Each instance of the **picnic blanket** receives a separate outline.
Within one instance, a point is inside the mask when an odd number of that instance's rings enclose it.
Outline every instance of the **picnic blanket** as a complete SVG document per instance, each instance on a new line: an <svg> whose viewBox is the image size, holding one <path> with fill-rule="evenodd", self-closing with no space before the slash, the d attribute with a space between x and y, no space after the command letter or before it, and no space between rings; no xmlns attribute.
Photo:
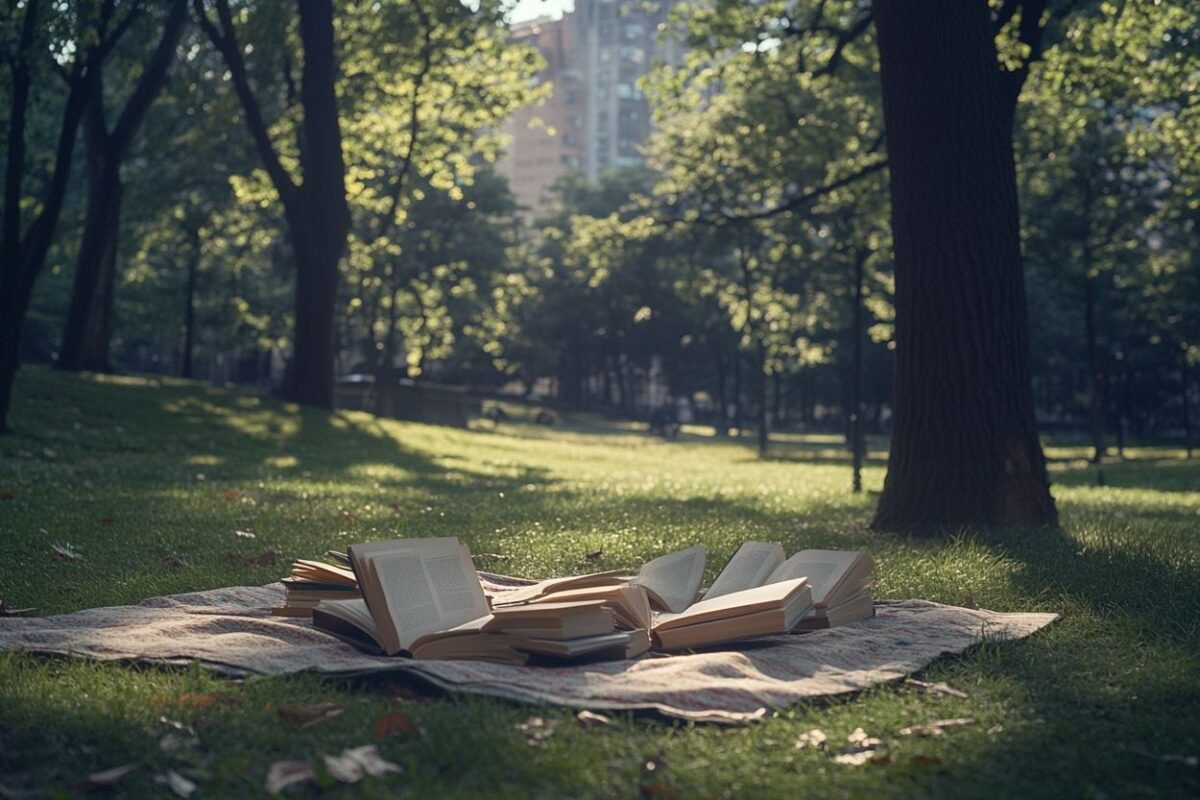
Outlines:
<svg viewBox="0 0 1200 800"><path fill-rule="evenodd" d="M197 662L227 676L278 675L309 670L337 677L386 673L414 675L447 691L493 696L518 701L603 710L651 710L670 717L709 722L746 723L801 700L850 693L918 671L943 654L959 653L984 640L1025 638L1058 617L1048 613L999 613L910 600L877 603L874 619L813 633L767 637L694 654L662 656L650 653L634 660L555 667L502 665L471 661L425 661L367 655L299 619L270 616L269 609L284 600L281 583L257 587L234 587L148 599L134 605L91 609L46 618L0 617L0 650L69 655L102 661L128 661L170 665Z"/></svg>

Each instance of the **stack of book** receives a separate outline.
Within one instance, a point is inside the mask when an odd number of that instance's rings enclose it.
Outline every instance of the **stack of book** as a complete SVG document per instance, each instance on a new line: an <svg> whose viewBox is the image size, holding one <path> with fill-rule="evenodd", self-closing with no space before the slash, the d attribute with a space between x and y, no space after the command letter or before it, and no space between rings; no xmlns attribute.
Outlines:
<svg viewBox="0 0 1200 800"><path fill-rule="evenodd" d="M586 589L616 583L615 575L587 576L519 589L521 601L493 609L483 591L467 549L454 537L400 540L351 546L347 556L362 593L361 599L321 600L313 611L313 624L367 651L391 655L404 654L417 659L471 659L518 665L539 660L622 659L641 654L651 646L646 630L618 630L616 611L601 598L549 601L555 587Z"/></svg>
<svg viewBox="0 0 1200 800"><path fill-rule="evenodd" d="M290 575L280 580L285 589L285 600L283 605L272 609L271 614L279 616L311 618L313 611L321 601L361 598L355 576L343 554L330 551L325 554L329 559L342 561L345 566L310 560L298 560L293 562Z"/></svg>
<svg viewBox="0 0 1200 800"><path fill-rule="evenodd" d="M474 569L469 550L454 537L378 542L352 546L345 557L349 568L298 560L289 579L287 607L311 611L313 624L369 652L429 659L471 659L516 664L544 661L625 659L652 648L666 651L699 648L769 635L826 628L873 616L873 601L868 594L874 563L865 553L806 549L787 559L781 545L749 541L739 548L706 591L701 590L707 552L700 545L653 559L631 577L617 571L550 579L518 588L485 592Z"/></svg>

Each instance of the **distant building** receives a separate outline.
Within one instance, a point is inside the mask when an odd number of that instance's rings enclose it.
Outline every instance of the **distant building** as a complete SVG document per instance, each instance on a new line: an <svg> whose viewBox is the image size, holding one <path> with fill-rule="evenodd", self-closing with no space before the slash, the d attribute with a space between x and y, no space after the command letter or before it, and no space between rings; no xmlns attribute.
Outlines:
<svg viewBox="0 0 1200 800"><path fill-rule="evenodd" d="M658 63L680 64L683 49L680 42L658 40L675 0L648 3L643 0L576 0L575 9L559 19L541 18L513 25L513 39L537 47L548 64L537 79L553 86L552 96L540 106L518 110L503 128L511 138L509 150L499 167L508 177L518 202L534 216L543 209L548 189L561 176L574 169L593 179L609 168L642 164L641 148L652 130L649 105L637 86L637 80Z"/></svg>

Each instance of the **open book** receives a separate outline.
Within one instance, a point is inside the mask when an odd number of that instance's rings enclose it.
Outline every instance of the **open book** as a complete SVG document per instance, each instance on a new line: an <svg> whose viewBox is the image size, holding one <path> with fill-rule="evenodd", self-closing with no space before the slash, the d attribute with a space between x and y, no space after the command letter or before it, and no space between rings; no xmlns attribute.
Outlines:
<svg viewBox="0 0 1200 800"><path fill-rule="evenodd" d="M805 577L811 587L814 607L812 618L804 620L799 628L827 627L873 616L873 603L866 591L870 586L875 562L865 553L855 551L803 550L786 559L782 547L774 543L747 541L736 552L703 596L707 600L755 587Z"/></svg>
<svg viewBox="0 0 1200 800"><path fill-rule="evenodd" d="M728 593L715 598L701 600L679 613L660 614L654 621L653 634L659 649L670 650L706 646L791 631L812 608L812 592L804 578L797 578Z"/></svg>
<svg viewBox="0 0 1200 800"><path fill-rule="evenodd" d="M474 569L468 549L453 537L377 542L349 547L348 556L363 598L319 601L313 612L313 624L366 650L391 655L406 654L416 658L469 658L523 664L530 656L573 658L603 652L622 658L636 650L638 637L616 629L614 611L597 598L491 610Z"/></svg>

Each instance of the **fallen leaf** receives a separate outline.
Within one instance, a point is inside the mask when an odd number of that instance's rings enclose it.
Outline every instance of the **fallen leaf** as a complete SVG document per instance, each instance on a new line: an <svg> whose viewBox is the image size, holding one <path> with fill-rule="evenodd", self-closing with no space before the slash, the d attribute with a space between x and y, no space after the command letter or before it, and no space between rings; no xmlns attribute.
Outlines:
<svg viewBox="0 0 1200 800"><path fill-rule="evenodd" d="M177 795L183 798L189 798L195 791L197 787L195 783L184 777L174 770L169 770L166 772L155 776L154 782L166 786Z"/></svg>
<svg viewBox="0 0 1200 800"><path fill-rule="evenodd" d="M391 504L390 507L391 511L396 514L402 514L405 509L401 505L397 504Z"/></svg>
<svg viewBox="0 0 1200 800"><path fill-rule="evenodd" d="M241 704L239 700L224 692L216 692L214 693L185 693L175 698L173 702L176 706L189 707L199 710L203 710L218 704L233 705Z"/></svg>
<svg viewBox="0 0 1200 800"><path fill-rule="evenodd" d="M357 747L344 749L339 756L324 755L323 759L327 770L331 776L343 783L356 783L366 776L381 777L386 774L401 771L400 766L385 760L380 756L376 745L364 745Z"/></svg>
<svg viewBox="0 0 1200 800"><path fill-rule="evenodd" d="M912 758L913 763L919 765L933 767L943 765L944 761L939 757L934 755L918 754Z"/></svg>
<svg viewBox="0 0 1200 800"><path fill-rule="evenodd" d="M666 765L665 758L660 754L643 758L641 771L639 779L639 793L641 797L650 800L676 800L678 794L672 785L667 782L664 774Z"/></svg>
<svg viewBox="0 0 1200 800"><path fill-rule="evenodd" d="M0 599L0 618L22 615L36 610L37 609L32 607L26 608L9 608L4 601Z"/></svg>
<svg viewBox="0 0 1200 800"><path fill-rule="evenodd" d="M169 570L175 571L187 566L188 562L181 556L175 554L171 554L160 559L160 564L165 568Z"/></svg>
<svg viewBox="0 0 1200 800"><path fill-rule="evenodd" d="M239 538L250 539L255 539L257 535L252 532L244 530L234 530L235 535Z"/></svg>
<svg viewBox="0 0 1200 800"><path fill-rule="evenodd" d="M594 551L590 552L585 555L585 560L590 561L595 561L600 559L603 555L603 549L599 549Z"/></svg>
<svg viewBox="0 0 1200 800"><path fill-rule="evenodd" d="M282 760L274 762L269 767L265 781L265 787L268 794L276 795L284 789L294 784L315 779L315 774L309 761Z"/></svg>
<svg viewBox="0 0 1200 800"><path fill-rule="evenodd" d="M841 749L832 758L834 763L850 766L859 766L869 763L890 763L891 759L882 740L869 736L862 727L858 727L847 738L849 746Z"/></svg>
<svg viewBox="0 0 1200 800"><path fill-rule="evenodd" d="M540 716L532 716L516 726L518 730L522 731L526 736L527 743L533 745L539 745L552 736L558 724L558 719L546 719Z"/></svg>
<svg viewBox="0 0 1200 800"><path fill-rule="evenodd" d="M55 561L66 562L74 561L82 558L82 555L77 551L68 543L53 543L52 548L51 556Z"/></svg>
<svg viewBox="0 0 1200 800"><path fill-rule="evenodd" d="M576 718L582 728L589 728L609 726L613 724L612 718L606 715L590 711L585 709L580 711L576 714Z"/></svg>
<svg viewBox="0 0 1200 800"><path fill-rule="evenodd" d="M897 733L901 735L930 736L937 736L944 735L944 728L975 724L975 718L955 718L949 719L937 720L929 723L910 726L900 729Z"/></svg>
<svg viewBox="0 0 1200 800"><path fill-rule="evenodd" d="M75 786L72 790L77 793L85 792L94 789L110 787L115 785L137 769L138 765L133 762L90 774L86 779Z"/></svg>
<svg viewBox="0 0 1200 800"><path fill-rule="evenodd" d="M422 692L409 686L400 684L388 686L386 691L390 698L395 702L424 702L430 699L429 695Z"/></svg>
<svg viewBox="0 0 1200 800"><path fill-rule="evenodd" d="M237 489L229 489L224 492L224 499L229 502L236 502L240 500L243 494Z"/></svg>
<svg viewBox="0 0 1200 800"><path fill-rule="evenodd" d="M159 744L160 749L164 752L170 753L182 750L194 748L199 744L199 740L196 736L180 733L168 733L160 739Z"/></svg>
<svg viewBox="0 0 1200 800"><path fill-rule="evenodd" d="M943 682L926 682L911 678L907 678L903 685L921 694L948 696L962 699L966 699L970 696L966 693L951 687L947 684Z"/></svg>
<svg viewBox="0 0 1200 800"><path fill-rule="evenodd" d="M815 748L819 749L825 747L827 741L827 737L825 733L819 729L813 729L800 735L795 742L795 749Z"/></svg>
<svg viewBox="0 0 1200 800"><path fill-rule="evenodd" d="M424 732L408 715L401 713L388 713L380 716L372 726L372 735L378 740L392 735L423 736Z"/></svg>
<svg viewBox="0 0 1200 800"><path fill-rule="evenodd" d="M281 706L277 709L279 716L299 729L306 729L342 715L344 710L341 704L330 702L294 706Z"/></svg>
<svg viewBox="0 0 1200 800"><path fill-rule="evenodd" d="M10 491L2 491L0 494L0 501L10 501L14 499L14 494Z"/></svg>
<svg viewBox="0 0 1200 800"><path fill-rule="evenodd" d="M112 516L105 516L100 519L100 524L104 526L111 526L117 522L116 518Z"/></svg>
<svg viewBox="0 0 1200 800"><path fill-rule="evenodd" d="M357 515L350 511L343 510L341 514L344 518L353 523L357 523L360 521Z"/></svg>

